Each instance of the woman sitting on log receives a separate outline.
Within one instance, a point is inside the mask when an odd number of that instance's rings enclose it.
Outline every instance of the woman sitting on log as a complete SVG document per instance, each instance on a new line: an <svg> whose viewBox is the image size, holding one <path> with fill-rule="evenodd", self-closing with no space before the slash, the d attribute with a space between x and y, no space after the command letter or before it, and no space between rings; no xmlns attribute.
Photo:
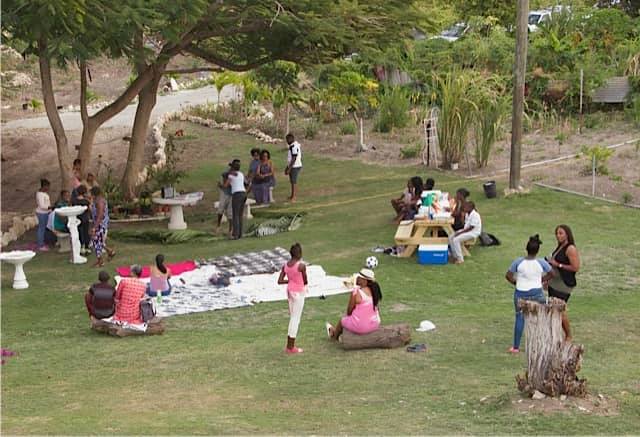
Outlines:
<svg viewBox="0 0 640 437"><path fill-rule="evenodd" d="M379 302L382 298L381 290L377 282L375 282L375 275L373 271L369 269L361 269L356 280L356 285L353 290L347 308L347 314L334 326L327 322L326 324L327 334L330 339L338 340L344 329L359 335L363 335L377 330L380 325L380 318L378 308Z"/></svg>
<svg viewBox="0 0 640 437"><path fill-rule="evenodd" d="M146 284L139 279L142 273L142 267L139 265L132 265L130 269L131 271L131 277L121 279L116 289L115 300L116 308L114 317L114 321L125 322L132 324L143 324L140 308L140 302L144 297L146 290Z"/></svg>
<svg viewBox="0 0 640 437"><path fill-rule="evenodd" d="M545 303L545 296L542 288L543 282L547 282L553 275L552 269L548 262L543 259L536 258L542 243L537 234L529 238L526 248L527 256L516 259L511 265L506 274L506 278L511 284L515 285L514 298L515 314L514 335L513 344L507 351L513 354L519 353L520 343L524 327L524 317L518 303L519 299L536 301L541 303Z"/></svg>

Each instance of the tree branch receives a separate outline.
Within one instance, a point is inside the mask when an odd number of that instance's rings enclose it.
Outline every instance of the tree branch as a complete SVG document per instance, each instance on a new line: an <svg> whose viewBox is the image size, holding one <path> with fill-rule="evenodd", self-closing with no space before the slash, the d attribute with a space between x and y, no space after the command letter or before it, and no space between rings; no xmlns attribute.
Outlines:
<svg viewBox="0 0 640 437"><path fill-rule="evenodd" d="M220 67L195 67L193 68L176 69L170 70L165 70L164 75L175 74L187 74L191 73L211 71L212 72L221 72L225 70Z"/></svg>
<svg viewBox="0 0 640 437"><path fill-rule="evenodd" d="M274 57L268 56L257 59L251 62L247 62L246 64L238 64L219 57L216 55L194 45L188 45L184 51L213 64L228 70L239 72L251 70L265 64L277 59Z"/></svg>
<svg viewBox="0 0 640 437"><path fill-rule="evenodd" d="M83 126L86 127L89 119L87 107L87 66L85 60L81 60L79 63L80 73L80 113Z"/></svg>

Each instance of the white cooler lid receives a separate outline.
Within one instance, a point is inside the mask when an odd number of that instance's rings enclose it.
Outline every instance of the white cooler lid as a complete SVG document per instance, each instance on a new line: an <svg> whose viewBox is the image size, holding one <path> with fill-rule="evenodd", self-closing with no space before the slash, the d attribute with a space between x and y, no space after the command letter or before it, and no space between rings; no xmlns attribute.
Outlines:
<svg viewBox="0 0 640 437"><path fill-rule="evenodd" d="M447 251L448 249L448 245L446 244L422 244L424 245L419 245L418 251Z"/></svg>

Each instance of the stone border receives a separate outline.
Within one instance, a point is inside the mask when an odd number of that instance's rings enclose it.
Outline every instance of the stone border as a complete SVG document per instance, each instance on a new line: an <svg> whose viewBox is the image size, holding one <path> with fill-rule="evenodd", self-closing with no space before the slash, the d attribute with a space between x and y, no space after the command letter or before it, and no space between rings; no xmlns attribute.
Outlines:
<svg viewBox="0 0 640 437"><path fill-rule="evenodd" d="M166 154L165 149L166 143L166 139L163 135L163 129L168 122L176 120L181 121L186 121L215 129L219 129L233 131L242 131L242 125L223 122L219 123L214 120L195 116L188 114L189 107L185 110L165 113L158 117L147 140L155 149L154 155L155 163L145 167L138 175L138 183L141 184L147 181L150 169L156 170L160 169L166 165ZM273 144L280 142L280 139L273 138L265 133L255 128L247 129L246 133L263 142Z"/></svg>
<svg viewBox="0 0 640 437"><path fill-rule="evenodd" d="M6 247L11 243L18 240L21 236L29 230L33 228L38 226L38 218L34 215L28 215L23 217L19 216L13 217L13 224L7 232L3 232L0 241L0 247Z"/></svg>

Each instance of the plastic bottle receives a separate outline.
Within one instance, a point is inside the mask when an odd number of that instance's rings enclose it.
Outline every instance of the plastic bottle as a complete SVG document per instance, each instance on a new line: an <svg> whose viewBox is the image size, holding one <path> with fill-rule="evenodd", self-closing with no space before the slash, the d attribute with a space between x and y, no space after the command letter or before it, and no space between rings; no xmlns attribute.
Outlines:
<svg viewBox="0 0 640 437"><path fill-rule="evenodd" d="M156 301L158 305L162 304L162 294L159 290L157 293L157 301Z"/></svg>

